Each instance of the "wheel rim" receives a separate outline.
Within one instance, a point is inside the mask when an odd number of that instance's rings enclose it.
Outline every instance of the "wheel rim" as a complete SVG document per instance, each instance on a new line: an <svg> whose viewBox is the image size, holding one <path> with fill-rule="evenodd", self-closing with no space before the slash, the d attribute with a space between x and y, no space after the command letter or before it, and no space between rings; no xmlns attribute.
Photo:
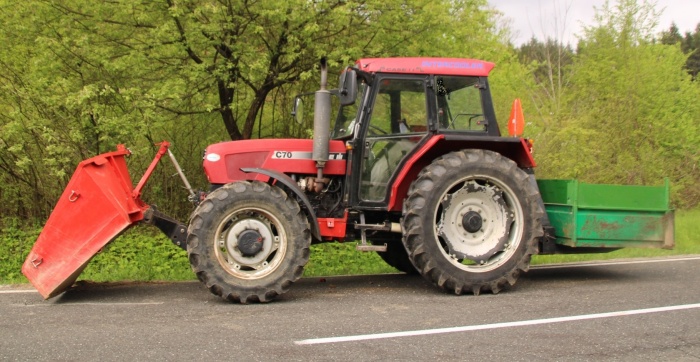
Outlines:
<svg viewBox="0 0 700 362"><path fill-rule="evenodd" d="M242 279L257 279L267 276L279 267L286 253L287 239L279 219L265 210L251 207L235 211L223 220L219 225L216 232L216 239L215 252L217 259L221 265L229 274Z"/></svg>
<svg viewBox="0 0 700 362"><path fill-rule="evenodd" d="M517 250L522 238L524 228L522 207L512 189L500 181L488 176L472 176L458 180L449 186L440 197L435 210L435 239L443 255L460 269L472 272L486 272L496 269L508 261Z"/></svg>

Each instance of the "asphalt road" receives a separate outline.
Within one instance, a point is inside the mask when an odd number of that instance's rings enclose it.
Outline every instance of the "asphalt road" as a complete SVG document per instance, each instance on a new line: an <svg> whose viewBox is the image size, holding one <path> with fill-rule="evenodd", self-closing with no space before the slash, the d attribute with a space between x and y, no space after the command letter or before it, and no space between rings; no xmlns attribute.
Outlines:
<svg viewBox="0 0 700 362"><path fill-rule="evenodd" d="M682 259L659 259L620 263L558 266L532 269L515 286L495 295L489 294L456 296L443 293L417 276L389 275L301 279L290 291L272 303L249 305L230 304L212 295L198 282L155 284L87 284L46 302L27 286L0 286L0 359L25 361L48 360L94 361L189 360L209 359L238 361L297 360L385 361L466 360L538 361L545 360L700 361L700 256Z"/></svg>

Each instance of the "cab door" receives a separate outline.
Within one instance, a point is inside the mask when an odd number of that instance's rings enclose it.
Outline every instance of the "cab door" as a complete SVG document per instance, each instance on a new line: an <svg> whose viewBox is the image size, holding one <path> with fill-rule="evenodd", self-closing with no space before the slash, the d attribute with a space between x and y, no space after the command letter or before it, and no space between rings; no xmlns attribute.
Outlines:
<svg viewBox="0 0 700 362"><path fill-rule="evenodd" d="M370 103L371 107L367 108L367 120L361 127L359 158L355 170L360 185L356 190L357 206L373 209L384 209L388 204L391 182L406 159L426 137L428 130L430 109L427 95L428 91L429 76L416 76L384 75L377 78Z"/></svg>

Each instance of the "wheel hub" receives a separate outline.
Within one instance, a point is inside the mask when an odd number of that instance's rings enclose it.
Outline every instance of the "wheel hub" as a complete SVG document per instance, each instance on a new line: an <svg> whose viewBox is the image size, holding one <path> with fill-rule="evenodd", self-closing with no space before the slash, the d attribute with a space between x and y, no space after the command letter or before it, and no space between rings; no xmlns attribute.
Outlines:
<svg viewBox="0 0 700 362"><path fill-rule="evenodd" d="M442 217L437 229L438 234L446 244L449 254L458 259L468 259L478 263L484 263L490 258L507 247L510 233L510 228L514 220L512 212L503 197L503 193L497 186L488 184L480 184L473 180L465 182L461 188L450 194L445 195L441 203L443 209Z"/></svg>
<svg viewBox="0 0 700 362"><path fill-rule="evenodd" d="M481 229L483 224L483 220L481 216L478 212L470 211L463 215L465 216L462 219L462 225L465 230L470 233L475 233Z"/></svg>
<svg viewBox="0 0 700 362"><path fill-rule="evenodd" d="M269 255L275 250L274 243L274 237L271 232L269 224L263 220L253 217L237 219L230 220L234 223L226 233L224 243L228 261L234 268L239 269L242 267L258 269L261 263L265 262Z"/></svg>
<svg viewBox="0 0 700 362"><path fill-rule="evenodd" d="M255 230L245 230L238 235L238 244L237 246L243 256L249 257L255 255L262 250L263 246L263 238L259 232Z"/></svg>

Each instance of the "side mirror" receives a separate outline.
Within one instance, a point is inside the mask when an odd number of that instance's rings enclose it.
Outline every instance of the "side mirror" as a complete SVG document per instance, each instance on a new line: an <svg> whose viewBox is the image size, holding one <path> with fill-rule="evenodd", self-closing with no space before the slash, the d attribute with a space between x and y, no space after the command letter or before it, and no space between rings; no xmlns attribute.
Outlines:
<svg viewBox="0 0 700 362"><path fill-rule="evenodd" d="M357 94L357 75L355 70L349 67L342 72L340 79L338 93L340 104L344 106L353 104L356 100Z"/></svg>
<svg viewBox="0 0 700 362"><path fill-rule="evenodd" d="M294 118L297 123L301 125L302 123L303 125L304 117L304 103L301 97L300 96L296 96L294 100L294 104L293 109L291 114Z"/></svg>

